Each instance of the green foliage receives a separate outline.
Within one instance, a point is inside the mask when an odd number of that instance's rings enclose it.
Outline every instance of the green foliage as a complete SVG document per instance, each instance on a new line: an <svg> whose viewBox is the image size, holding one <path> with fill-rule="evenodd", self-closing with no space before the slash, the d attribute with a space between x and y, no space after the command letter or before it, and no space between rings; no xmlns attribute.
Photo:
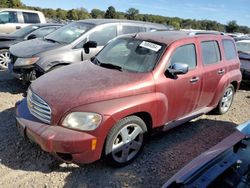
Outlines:
<svg viewBox="0 0 250 188"><path fill-rule="evenodd" d="M239 28L239 27L236 21L234 20L229 22L228 23L225 28L227 32L232 33L237 32Z"/></svg>
<svg viewBox="0 0 250 188"><path fill-rule="evenodd" d="M105 14L105 12L98 9L92 9L91 13L90 14L92 18L103 18Z"/></svg>
<svg viewBox="0 0 250 188"><path fill-rule="evenodd" d="M109 6L107 10L106 9L105 18L112 19L116 18L116 11L114 7L113 6Z"/></svg>
<svg viewBox="0 0 250 188"><path fill-rule="evenodd" d="M126 18L130 20L135 20L138 14L139 14L139 10L138 10L134 8L129 8L126 13Z"/></svg>
<svg viewBox="0 0 250 188"><path fill-rule="evenodd" d="M164 24L172 27L176 29L196 29L209 30L213 30L232 33L236 32L245 33L250 33L250 28L246 26L239 26L236 21L231 21L224 25L217 22L216 21L206 20L184 19L176 17L167 17L158 15L146 14L140 14L138 9L133 8L129 8L126 12L117 12L113 6L109 6L107 10L103 11L98 9L92 9L90 13L84 8L65 10L59 8L55 10L50 8L44 8L27 6L22 3L21 0L0 0L0 8L19 8L30 9L40 11L44 13L47 18L51 18L55 19L64 20L68 19L71 20L77 20L91 18L111 18L122 19L137 20L158 23Z"/></svg>
<svg viewBox="0 0 250 188"><path fill-rule="evenodd" d="M23 8L26 6L19 0L1 0L0 7L1 8Z"/></svg>

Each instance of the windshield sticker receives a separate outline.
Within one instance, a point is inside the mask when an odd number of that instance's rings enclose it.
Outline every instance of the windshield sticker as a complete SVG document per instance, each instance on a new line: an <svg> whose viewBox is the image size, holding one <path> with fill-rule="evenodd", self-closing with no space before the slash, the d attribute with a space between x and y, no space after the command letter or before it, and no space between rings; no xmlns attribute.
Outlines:
<svg viewBox="0 0 250 188"><path fill-rule="evenodd" d="M158 52L161 48L161 46L157 44L145 41L144 41L138 46L142 47L152 50L156 52Z"/></svg>

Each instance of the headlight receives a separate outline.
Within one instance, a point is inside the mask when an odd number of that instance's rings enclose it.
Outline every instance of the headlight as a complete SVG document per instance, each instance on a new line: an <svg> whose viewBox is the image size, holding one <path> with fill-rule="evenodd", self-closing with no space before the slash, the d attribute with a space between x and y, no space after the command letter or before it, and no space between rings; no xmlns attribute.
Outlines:
<svg viewBox="0 0 250 188"><path fill-rule="evenodd" d="M62 125L65 127L66 127L79 130L88 131L96 129L98 127L102 120L102 116L98 114L94 113L84 112L73 112L69 114L68 114L64 120L63 121Z"/></svg>
<svg viewBox="0 0 250 188"><path fill-rule="evenodd" d="M18 58L14 64L14 66L22 66L31 65L35 63L39 60L39 57L34 57L32 58Z"/></svg>

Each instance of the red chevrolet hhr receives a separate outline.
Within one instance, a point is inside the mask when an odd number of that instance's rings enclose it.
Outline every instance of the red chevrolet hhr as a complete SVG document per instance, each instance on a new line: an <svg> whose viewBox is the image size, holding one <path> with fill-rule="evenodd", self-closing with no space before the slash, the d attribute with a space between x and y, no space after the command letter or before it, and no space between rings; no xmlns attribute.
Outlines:
<svg viewBox="0 0 250 188"><path fill-rule="evenodd" d="M122 166L127 164L137 157L143 147L147 133L156 128L168 129L188 121L198 116L213 110L220 114L226 113L231 106L234 94L238 88L241 80L240 65L233 39L219 34L211 34L169 31L148 32L122 36L111 41L102 51L90 60L58 69L43 76L32 83L25 98L16 104L16 117L18 130L26 137L39 145L44 150L51 153L63 161L79 163L90 163L102 157L113 165ZM88 47L95 47L93 45L84 45ZM86 53L90 50L84 49Z"/></svg>

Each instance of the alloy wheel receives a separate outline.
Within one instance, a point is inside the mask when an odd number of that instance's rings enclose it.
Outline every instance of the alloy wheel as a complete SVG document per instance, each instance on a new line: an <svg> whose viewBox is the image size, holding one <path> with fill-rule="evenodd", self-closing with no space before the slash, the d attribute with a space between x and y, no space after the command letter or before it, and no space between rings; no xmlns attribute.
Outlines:
<svg viewBox="0 0 250 188"><path fill-rule="evenodd" d="M4 51L0 51L0 69L7 69L8 68L8 64L10 61L10 55L9 51L5 50Z"/></svg>
<svg viewBox="0 0 250 188"><path fill-rule="evenodd" d="M224 112L228 111L229 107L230 108L233 98L233 94L234 92L232 88L230 87L228 88L227 88L221 101L221 111Z"/></svg>
<svg viewBox="0 0 250 188"><path fill-rule="evenodd" d="M139 125L135 124L128 124L119 131L114 138L112 148L112 155L115 160L120 163L124 163L132 159L140 150L143 144L143 131L141 127Z"/></svg>

